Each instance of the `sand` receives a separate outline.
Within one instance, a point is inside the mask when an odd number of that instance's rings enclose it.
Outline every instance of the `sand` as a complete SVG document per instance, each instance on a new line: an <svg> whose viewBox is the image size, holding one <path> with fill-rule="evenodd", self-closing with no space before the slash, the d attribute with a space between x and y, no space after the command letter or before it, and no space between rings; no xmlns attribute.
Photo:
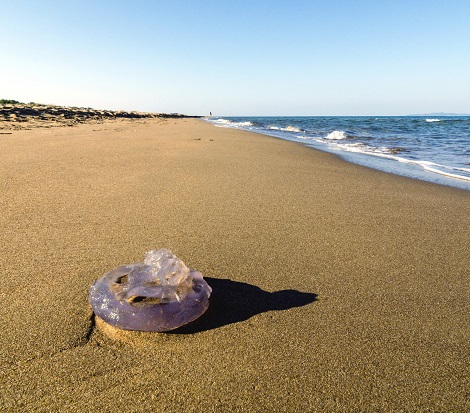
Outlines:
<svg viewBox="0 0 470 413"><path fill-rule="evenodd" d="M0 410L11 412L100 412L107 411L216 412L469 411L469 343L470 192L395 176L348 163L332 155L278 139L213 126L196 119L114 120L100 124L16 131L0 137L0 268L2 272L0 295ZM209 310L199 321L174 334L115 331L94 320L87 298L92 281L119 265L141 261L146 250L166 247L203 274L214 289Z"/></svg>

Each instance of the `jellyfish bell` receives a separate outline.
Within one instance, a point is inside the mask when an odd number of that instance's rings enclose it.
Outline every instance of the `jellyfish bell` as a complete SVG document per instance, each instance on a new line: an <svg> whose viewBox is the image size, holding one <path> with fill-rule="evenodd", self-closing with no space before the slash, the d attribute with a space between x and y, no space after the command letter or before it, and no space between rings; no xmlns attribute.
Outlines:
<svg viewBox="0 0 470 413"><path fill-rule="evenodd" d="M130 330L162 332L172 330L193 321L202 315L207 309L209 305L209 298L212 291L200 272L188 268L183 262L168 250L161 249L147 252L143 263L139 263L120 266L102 276L92 285L89 296L89 301L96 316L100 318L107 323L119 329Z"/></svg>

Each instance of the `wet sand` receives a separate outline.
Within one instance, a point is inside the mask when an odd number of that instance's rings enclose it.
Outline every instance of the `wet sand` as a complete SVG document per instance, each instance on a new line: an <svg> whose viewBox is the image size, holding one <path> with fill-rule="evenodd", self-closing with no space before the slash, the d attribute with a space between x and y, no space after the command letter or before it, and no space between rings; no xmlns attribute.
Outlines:
<svg viewBox="0 0 470 413"><path fill-rule="evenodd" d="M0 294L0 410L9 412L92 411L232 412L431 411L461 412L469 409L469 343L470 192L373 171L294 143L240 131L218 128L195 119L122 119L99 124L15 131L0 135L0 267L3 273ZM190 267L201 271L213 289L209 311L198 321L172 333L144 333L113 330L94 320L87 299L90 284L104 273L120 265L142 261L146 250L168 247Z"/></svg>

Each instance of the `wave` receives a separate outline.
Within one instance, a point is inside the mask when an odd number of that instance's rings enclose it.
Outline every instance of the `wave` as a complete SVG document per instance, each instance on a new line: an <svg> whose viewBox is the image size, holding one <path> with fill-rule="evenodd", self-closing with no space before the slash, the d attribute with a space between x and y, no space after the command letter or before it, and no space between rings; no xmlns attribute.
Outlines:
<svg viewBox="0 0 470 413"><path fill-rule="evenodd" d="M466 168L462 168L448 167L448 166L435 163L427 161L413 161L406 159L397 157L399 162L403 162L408 163L415 164L427 171L456 179L464 180L466 181L470 181L470 177L465 176L452 172L447 172L446 170L456 171L460 170L461 171L466 171Z"/></svg>
<svg viewBox="0 0 470 413"><path fill-rule="evenodd" d="M379 147L371 146L361 142L353 143L339 143L326 141L323 139L315 139L315 141L322 143L335 148L349 152L361 153L366 154L376 155L380 156L395 153L396 148Z"/></svg>
<svg viewBox="0 0 470 413"><path fill-rule="evenodd" d="M426 119L426 122L441 122L441 120L436 118L430 118Z"/></svg>
<svg viewBox="0 0 470 413"><path fill-rule="evenodd" d="M338 143L329 141L325 141L325 139L315 139L315 141L322 143L347 152L351 152L375 156L396 161L403 163L416 165L420 167L425 171L460 180L470 181L470 177L458 173L459 171L465 173L470 173L470 168L464 168L452 167L444 165L423 160L413 160L401 157L402 156L396 156L397 153L406 152L406 149L397 147L390 148L386 147L378 147L367 145L363 143Z"/></svg>
<svg viewBox="0 0 470 413"><path fill-rule="evenodd" d="M227 119L221 118L205 118L205 120L209 121L215 125L215 126L224 127L231 127L235 128L240 127L246 127L255 126L255 123L250 121L246 121L238 122Z"/></svg>
<svg viewBox="0 0 470 413"><path fill-rule="evenodd" d="M332 140L342 140L347 138L347 136L344 131L334 131L330 133L323 139Z"/></svg>
<svg viewBox="0 0 470 413"><path fill-rule="evenodd" d="M207 117L203 119L217 126L221 127L240 128L246 128L251 129L253 126L256 130L260 129L270 131L268 130L283 132L293 132L300 133L305 131L298 127L290 125L285 127L273 125L267 126L252 120L251 121L239 120L239 121L235 119L233 120L222 118L211 117Z"/></svg>
<svg viewBox="0 0 470 413"><path fill-rule="evenodd" d="M302 132L304 131L300 128L294 126L290 126L290 125L286 127L270 126L268 126L268 129L271 130L275 130L291 132Z"/></svg>

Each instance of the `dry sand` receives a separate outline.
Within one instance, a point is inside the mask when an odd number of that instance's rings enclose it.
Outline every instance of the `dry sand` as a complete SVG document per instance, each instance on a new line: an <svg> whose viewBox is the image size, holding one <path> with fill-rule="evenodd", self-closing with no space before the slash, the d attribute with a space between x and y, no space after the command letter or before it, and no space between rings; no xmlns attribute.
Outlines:
<svg viewBox="0 0 470 413"><path fill-rule="evenodd" d="M469 343L470 192L416 181L367 169L300 145L250 133L218 128L194 119L164 120L125 120L66 128L23 130L0 136L0 268L2 273L0 295L0 410L11 412L103 412L120 411L203 412L430 411L461 412L469 410ZM174 334L114 331L94 322L87 298L92 281L121 264L140 262L146 250L167 247L193 268L201 271L214 289L210 309L199 321Z"/></svg>

